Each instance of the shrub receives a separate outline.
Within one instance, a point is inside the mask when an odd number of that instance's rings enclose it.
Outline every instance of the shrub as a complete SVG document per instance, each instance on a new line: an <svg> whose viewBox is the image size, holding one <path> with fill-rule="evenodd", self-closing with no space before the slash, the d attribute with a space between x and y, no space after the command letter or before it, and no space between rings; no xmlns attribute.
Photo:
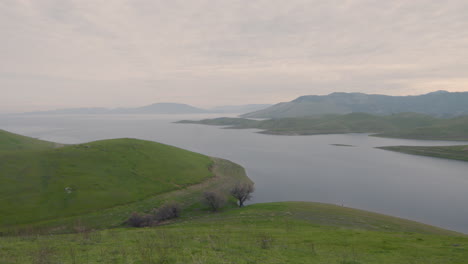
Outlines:
<svg viewBox="0 0 468 264"><path fill-rule="evenodd" d="M159 222L179 217L181 212L181 208L179 204L177 203L170 203L162 206L158 209L155 212L155 220Z"/></svg>
<svg viewBox="0 0 468 264"><path fill-rule="evenodd" d="M208 192L204 192L203 196L204 200L203 200L205 204L209 206L212 211L217 211L225 205L226 201L226 200L225 196L218 192L206 191Z"/></svg>
<svg viewBox="0 0 468 264"><path fill-rule="evenodd" d="M151 224L153 220L152 216L147 214L142 214L135 212L133 212L127 221L128 224L133 227L143 227L151 225Z"/></svg>

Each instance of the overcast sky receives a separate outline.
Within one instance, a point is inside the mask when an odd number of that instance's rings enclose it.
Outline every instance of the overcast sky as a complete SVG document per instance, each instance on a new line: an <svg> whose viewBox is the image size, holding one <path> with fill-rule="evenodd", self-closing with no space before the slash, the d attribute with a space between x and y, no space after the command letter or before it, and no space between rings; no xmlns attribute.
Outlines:
<svg viewBox="0 0 468 264"><path fill-rule="evenodd" d="M337 92L359 92L398 95L420 94L436 90L468 91L468 0L287 0L29 0L0 0L0 112L28 111L72 107L107 107L138 106L159 102L180 102L202 107L231 104L262 103L274 103L291 100L301 95Z"/></svg>

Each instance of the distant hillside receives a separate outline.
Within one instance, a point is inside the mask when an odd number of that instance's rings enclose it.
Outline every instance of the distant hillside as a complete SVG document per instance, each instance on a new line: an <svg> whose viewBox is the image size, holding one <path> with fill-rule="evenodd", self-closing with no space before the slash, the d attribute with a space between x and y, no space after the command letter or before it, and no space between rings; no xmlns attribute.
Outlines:
<svg viewBox="0 0 468 264"><path fill-rule="evenodd" d="M419 126L411 129L398 130L390 131L385 131L377 136L388 137L401 138L416 139L439 140L458 140L463 141L468 140L468 116L461 116L453 118L445 119L435 119L429 124L423 126Z"/></svg>
<svg viewBox="0 0 468 264"><path fill-rule="evenodd" d="M210 111L203 109L194 107L189 105L176 103L157 103L150 105L141 107L131 108L117 108L113 109L101 108L76 108L62 109L47 111L29 112L23 114L36 114L57 115L64 114L62 115L75 114L185 114L206 113L210 113Z"/></svg>
<svg viewBox="0 0 468 264"><path fill-rule="evenodd" d="M423 139L458 140L468 140L468 116L464 116L450 119L444 119L416 113L402 113L386 116L380 116L363 113L350 113L352 114L340 115L332 114L328 115L293 118L281 118L265 120L255 120L240 118L224 118L208 119L197 121L183 120L178 123L189 123L224 126L231 128L254 128L264 130L260 133L283 135L305 135L328 134L359 133L374 133L378 136L402 138Z"/></svg>
<svg viewBox="0 0 468 264"><path fill-rule="evenodd" d="M456 92L438 91L436 92L415 96L396 96L378 95L359 93L333 93L328 95L322 96L311 95L307 96L302 96L290 102L277 104L265 109L245 114L241 117L250 118L274 118L297 117L326 114L345 114L355 112L360 112L381 115L386 115L404 112L412 112L426 114L439 117L452 117L468 114L468 92Z"/></svg>

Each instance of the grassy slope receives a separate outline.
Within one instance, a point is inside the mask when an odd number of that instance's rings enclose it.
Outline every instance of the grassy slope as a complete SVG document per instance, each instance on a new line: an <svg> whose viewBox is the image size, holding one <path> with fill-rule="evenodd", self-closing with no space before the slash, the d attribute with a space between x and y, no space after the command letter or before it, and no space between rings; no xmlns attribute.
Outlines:
<svg viewBox="0 0 468 264"><path fill-rule="evenodd" d="M255 204L242 209L231 209L221 213L192 217L188 215L172 224L151 228L138 229L122 228L89 233L49 236L0 237L1 250L0 263L27 263L52 260L62 263L237 263L343 263L351 264L372 263L465 263L468 258L468 237L459 234L401 219L332 205L298 202Z"/></svg>
<svg viewBox="0 0 468 264"><path fill-rule="evenodd" d="M17 226L13 228L5 228L0 230L6 233L22 233L26 232L43 233L55 233L74 232L78 229L85 227L87 229L99 229L119 227L123 226L132 212L149 212L167 202L178 202L182 207L184 212L194 216L200 214L202 209L204 208L201 201L203 192L210 190L217 191L227 194L234 185L240 182L251 182L249 178L246 176L245 171L241 166L226 160L213 158L213 164L212 171L214 176L198 184L196 184L177 190L150 196L145 199L130 203L128 203L97 211L81 215L49 220L35 223ZM232 206L231 202L228 206Z"/></svg>
<svg viewBox="0 0 468 264"><path fill-rule="evenodd" d="M421 146L400 146L378 147L382 149L394 151L410 154L428 156L442 158L460 160L464 161L468 161L468 145L459 145L457 146L433 146L429 147Z"/></svg>
<svg viewBox="0 0 468 264"><path fill-rule="evenodd" d="M6 151L29 150L42 150L60 146L60 144L55 143L36 139L11 133L0 129L0 152Z"/></svg>
<svg viewBox="0 0 468 264"><path fill-rule="evenodd" d="M447 119L436 119L432 124L411 129L395 131L387 131L377 136L387 137L404 138L415 139L438 140L459 140L461 141L468 140L468 116L464 116L455 118Z"/></svg>
<svg viewBox="0 0 468 264"><path fill-rule="evenodd" d="M117 139L100 141L46 150L41 150L2 152L0 158L0 226L4 226L35 222L52 219L84 214L127 203L142 200L150 196L184 188L190 185L199 183L213 176L210 167L213 163L211 158L199 154L154 142L131 139ZM70 194L66 190L67 186L71 189Z"/></svg>

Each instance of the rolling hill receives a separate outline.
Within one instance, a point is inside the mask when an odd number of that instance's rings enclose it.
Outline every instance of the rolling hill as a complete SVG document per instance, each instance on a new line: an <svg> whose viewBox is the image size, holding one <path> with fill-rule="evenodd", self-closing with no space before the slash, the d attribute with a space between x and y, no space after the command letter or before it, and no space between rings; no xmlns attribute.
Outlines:
<svg viewBox="0 0 468 264"><path fill-rule="evenodd" d="M379 95L359 93L334 93L322 96L312 95L302 96L290 102L280 103L265 109L245 114L241 117L248 118L274 118L297 117L328 114L344 114L356 112L360 112L378 115L386 115L404 112L412 112L425 114L440 117L452 117L468 114L468 92L454 92L438 91L422 95L414 96L395 96Z"/></svg>
<svg viewBox="0 0 468 264"><path fill-rule="evenodd" d="M54 148L55 144L21 136L2 131L0 138L0 229L30 225L57 226L62 219L66 222L75 217L83 218L90 217L96 226L121 225L132 210L139 209L150 210L171 197L173 193L182 192L172 198L188 206L199 202L200 197L193 195L201 192L198 186L202 184L208 189L222 187L228 189L238 181L248 180L240 166L221 160L155 142L133 139L118 139L97 141L84 144L66 146Z"/></svg>

